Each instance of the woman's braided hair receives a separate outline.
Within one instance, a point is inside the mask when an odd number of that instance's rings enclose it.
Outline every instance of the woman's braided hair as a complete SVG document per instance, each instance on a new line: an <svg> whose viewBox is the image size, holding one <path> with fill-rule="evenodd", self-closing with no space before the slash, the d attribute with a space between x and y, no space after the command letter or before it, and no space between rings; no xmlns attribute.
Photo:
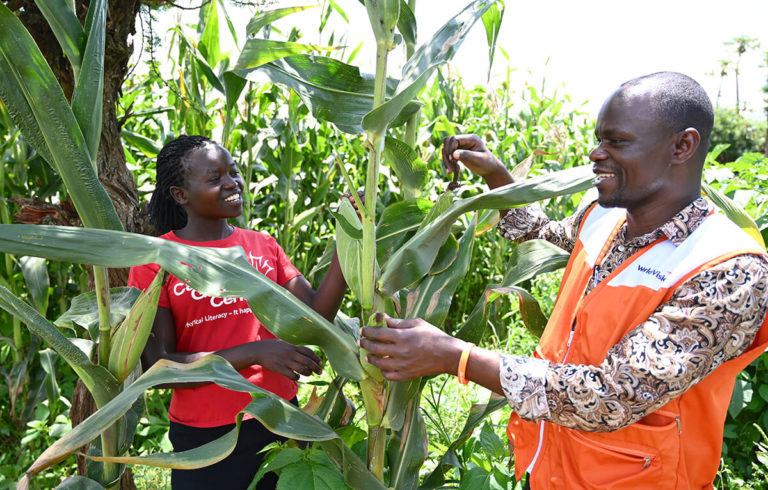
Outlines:
<svg viewBox="0 0 768 490"><path fill-rule="evenodd" d="M170 193L170 188L175 186L180 187L184 185L185 169L185 160L192 151L214 142L206 137L195 135L182 135L166 144L158 154L156 168L156 187L152 195L148 208L150 220L158 234L164 234L170 231L183 228L187 221L187 216L182 206L177 203Z"/></svg>

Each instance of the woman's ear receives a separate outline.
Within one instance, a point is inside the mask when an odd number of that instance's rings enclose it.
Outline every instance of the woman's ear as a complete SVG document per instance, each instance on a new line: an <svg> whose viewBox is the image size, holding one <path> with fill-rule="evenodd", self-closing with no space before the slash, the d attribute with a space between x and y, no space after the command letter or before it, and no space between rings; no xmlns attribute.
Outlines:
<svg viewBox="0 0 768 490"><path fill-rule="evenodd" d="M686 162L689 160L696 154L701 142L701 137L697 129L690 127L677 134L675 144L672 163L675 164L681 164Z"/></svg>
<svg viewBox="0 0 768 490"><path fill-rule="evenodd" d="M179 205L183 206L187 204L189 200L186 194L186 190L182 187L178 186L171 186L169 190L172 197Z"/></svg>

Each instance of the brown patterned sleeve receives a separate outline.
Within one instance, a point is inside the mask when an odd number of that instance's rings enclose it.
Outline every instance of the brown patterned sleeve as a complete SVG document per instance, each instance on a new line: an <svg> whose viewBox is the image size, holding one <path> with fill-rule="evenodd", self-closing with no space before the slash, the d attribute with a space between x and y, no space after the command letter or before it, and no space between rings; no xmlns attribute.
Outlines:
<svg viewBox="0 0 768 490"><path fill-rule="evenodd" d="M501 383L510 404L524 419L549 421L566 427L595 432L607 432L620 429L638 420L688 390L724 362L740 355L751 345L766 315L768 308L768 260L764 257L743 255L736 257L696 275L682 285L668 302L660 306L647 321L637 326L609 351L605 360L598 366L547 363L543 368L541 360L505 355L500 370Z"/></svg>
<svg viewBox="0 0 768 490"><path fill-rule="evenodd" d="M537 202L528 206L510 209L500 221L498 227L503 237L515 243L519 243L534 239L543 239L569 252L573 250L576 240L578 228L589 206L582 208L572 215L561 221L551 221L541 209Z"/></svg>

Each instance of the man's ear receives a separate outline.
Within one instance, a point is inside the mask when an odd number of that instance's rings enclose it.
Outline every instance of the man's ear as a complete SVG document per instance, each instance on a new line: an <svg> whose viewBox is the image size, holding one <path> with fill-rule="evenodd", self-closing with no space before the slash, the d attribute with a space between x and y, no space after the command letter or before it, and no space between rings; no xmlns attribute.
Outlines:
<svg viewBox="0 0 768 490"><path fill-rule="evenodd" d="M183 187L175 186L171 186L169 190L172 197L178 204L182 206L186 205L189 201L187 196L186 191Z"/></svg>
<svg viewBox="0 0 768 490"><path fill-rule="evenodd" d="M692 158L696 153L700 146L701 141L701 137L697 129L690 127L676 134L674 144L675 144L672 157L672 164L683 164Z"/></svg>

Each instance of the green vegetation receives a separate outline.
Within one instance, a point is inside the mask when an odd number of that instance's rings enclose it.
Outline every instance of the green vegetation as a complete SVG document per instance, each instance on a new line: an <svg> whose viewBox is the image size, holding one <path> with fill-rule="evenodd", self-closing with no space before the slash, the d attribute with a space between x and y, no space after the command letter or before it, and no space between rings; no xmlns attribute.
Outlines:
<svg viewBox="0 0 768 490"><path fill-rule="evenodd" d="M167 488L169 391L147 389L173 376L175 379L210 380L255 394L246 411L286 435L312 442L304 449L291 441L272 450L266 469L275 469L286 481L311 481L312 477L360 488L514 487L513 472L507 465L506 422L510 410L485 390L457 385L454 376L391 384L360 358L355 342L357 326L368 322L372 312L426 318L447 331L500 351L530 353L536 342L531 318L522 318L516 298L494 292L497 287L518 287L540 300L536 306L548 316L559 284L563 253L537 241L515 247L493 233L496 209L541 200L551 217L574 212L590 180L582 166L593 143L593 123L565 94L540 93L533 87L466 88L444 68L470 28L486 28L490 57L503 18L504 4L474 1L428 40L418 37L411 1L379 0L365 2L377 44L345 52L301 43L298 29L284 35L266 26L296 9L259 12L250 23L241 50L232 56L220 51L219 30L231 25L226 6L213 0L202 9L196 38L189 39L179 25L173 31L170 78L160 76L152 49L149 72L123 82L116 116L121 126L122 152L142 210L152 189L154 159L164 142L181 133L211 135L231 150L252 196L238 224L272 233L309 280L316 283L337 245L350 290L335 326L262 278L240 257L181 246L121 231L149 231L140 216L129 217L95 175L104 170L99 59L104 57L106 2L94 0L83 22L62 3L38 1L46 18L66 19L54 31L76 81L73 96L62 89L24 27L5 6L0 6L0 487L29 475L32 488L50 488L76 473L75 450L88 442L87 483L96 487L117 487L126 462L132 467L140 488ZM212 296L241 290L257 315L280 338L320 346L327 359L325 375L307 380L300 395L307 414L248 384L220 358L188 365L160 363L143 374L136 363L153 316L152 290L142 296L119 285L116 269L151 261ZM759 358L739 379L727 425L719 487L759 487L767 479L768 361ZM739 224L767 235L768 160L757 152L727 157L720 145L713 152L705 179ZM482 135L493 152L532 178L490 193L465 172L456 192L448 190L439 153L444 136L469 131ZM187 465L213 463L233 442L236 432L185 456ZM96 400L96 415L71 431L75 413L84 410L74 382L80 379ZM352 63L357 51L377 49L376 77L362 76ZM362 225L349 205L336 206L343 192L365 191ZM399 73L386 64L390 50L405 50L408 61ZM323 18L346 15L330 0L318 14ZM38 71L11 70L34 60ZM88 229L38 226L84 224ZM181 253L193 269L174 261Z"/></svg>

